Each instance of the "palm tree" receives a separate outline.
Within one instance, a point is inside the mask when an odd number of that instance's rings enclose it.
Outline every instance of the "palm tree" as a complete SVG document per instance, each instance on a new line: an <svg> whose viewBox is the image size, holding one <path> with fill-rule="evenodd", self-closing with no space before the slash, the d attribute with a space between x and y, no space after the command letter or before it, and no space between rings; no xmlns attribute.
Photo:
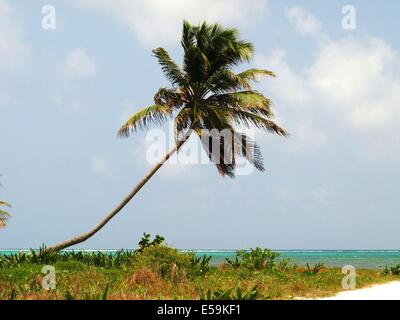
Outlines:
<svg viewBox="0 0 400 320"><path fill-rule="evenodd" d="M120 129L118 133L119 137L128 137L131 133L141 129L145 129L152 125L160 125L169 119L174 118L176 137L176 146L168 152L114 209L96 226L91 231L48 248L57 251L82 242L94 235L124 207L167 160L181 147L191 134L197 135L210 159L216 166L222 176L234 177L235 161L236 157L245 157L260 171L264 170L262 157L259 147L247 136L234 130L236 125L254 126L260 129L286 137L287 132L271 120L274 115L271 109L271 101L260 93L252 89L252 83L262 76L276 76L271 71L259 69L251 69L238 73L234 73L234 68L241 63L248 62L252 59L254 48L250 42L240 40L236 29L224 28L218 24L209 25L205 22L194 27L184 20L182 39L181 43L184 51L183 66L182 70L172 59L165 49L159 47L152 52L158 60L163 72L172 84L172 88L162 88L154 95L154 104L141 110L132 116ZM231 132L230 143L226 143L225 139L210 133L214 129ZM221 151L216 152L215 142Z"/></svg>
<svg viewBox="0 0 400 320"><path fill-rule="evenodd" d="M2 209L2 207L10 207L12 206L8 203L4 201L0 200L0 228L5 227L7 221L11 216L8 212ZM0 187L2 186L0 182Z"/></svg>
<svg viewBox="0 0 400 320"><path fill-rule="evenodd" d="M11 215L6 211L2 209L1 208L7 206L5 207L10 207L10 204L4 201L0 200L0 229L1 228L6 226L6 223L9 218Z"/></svg>

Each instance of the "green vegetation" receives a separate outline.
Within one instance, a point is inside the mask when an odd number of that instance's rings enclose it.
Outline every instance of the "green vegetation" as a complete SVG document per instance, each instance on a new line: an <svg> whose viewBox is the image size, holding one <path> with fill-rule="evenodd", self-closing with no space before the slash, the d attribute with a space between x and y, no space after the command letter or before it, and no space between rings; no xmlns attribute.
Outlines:
<svg viewBox="0 0 400 320"><path fill-rule="evenodd" d="M6 211L2 208L6 207L10 207L10 204L4 201L0 200L0 228L5 227L7 222L11 215Z"/></svg>
<svg viewBox="0 0 400 320"><path fill-rule="evenodd" d="M162 237L158 236L156 242L150 240L150 235L144 234L137 251L119 251L114 254L74 252L52 252L43 247L39 250L7 256L0 256L0 299L61 299L76 300L85 299L94 300L117 299L192 299L215 300L293 299L297 297L313 297L330 295L342 290L341 283L343 276L340 269L329 269L320 264L303 267L294 265L283 259L276 253L269 250L259 248L238 252L236 258L219 266L210 265L210 257L198 257L193 253L180 253L175 249L163 244ZM395 279L394 272L382 274L373 270L357 270L357 287L383 282ZM56 271L56 289L46 290L42 288L42 280L45 275L41 273L43 265L53 265Z"/></svg>
<svg viewBox="0 0 400 320"><path fill-rule="evenodd" d="M157 236L153 239L155 240L150 241L151 235L147 233L144 233L142 238L139 243L139 247L138 251L141 252L145 249L152 246L156 246L161 244L164 242L165 238L159 235L155 235Z"/></svg>
<svg viewBox="0 0 400 320"><path fill-rule="evenodd" d="M183 50L183 63L180 67L164 48L157 48L152 51L158 61L164 74L171 84L170 88L160 88L154 97L154 103L131 116L117 133L121 137L127 137L133 132L149 128L154 125L161 125L170 119L174 120L176 144L150 171L106 217L90 231L49 248L58 251L85 241L102 229L141 189L167 160L193 135L199 138L206 153L222 176L234 177L237 159L244 156L257 170L264 171L262 154L258 145L243 133L237 131L237 126L255 127L266 132L286 137L288 132L273 121L274 113L271 107L271 100L259 92L253 89L253 85L259 78L267 76L274 77L274 73L268 70L253 68L237 73L236 69L241 64L253 60L254 48L252 43L240 39L238 30L224 27L218 24L208 24L192 25L184 20L181 42Z"/></svg>
<svg viewBox="0 0 400 320"><path fill-rule="evenodd" d="M12 216L5 210L3 209L6 207L11 207L11 206L8 202L0 200L0 228L5 227L7 224L8 219ZM2 186L0 182L0 187Z"/></svg>
<svg viewBox="0 0 400 320"><path fill-rule="evenodd" d="M270 270L276 266L276 259L279 255L279 254L268 249L262 249L258 247L256 249L252 249L249 251L242 251L244 250L237 251L237 255L233 261L226 259L227 263L235 268L241 267L246 268L250 270L263 270L265 269Z"/></svg>
<svg viewBox="0 0 400 320"><path fill-rule="evenodd" d="M385 266L383 270L381 272L382 275L400 275L400 264L395 265L397 266Z"/></svg>
<svg viewBox="0 0 400 320"><path fill-rule="evenodd" d="M311 276L317 274L326 267L325 266L323 263L317 263L313 266L312 267L308 264L310 263L306 263L306 270L305 268L304 274Z"/></svg>
<svg viewBox="0 0 400 320"><path fill-rule="evenodd" d="M44 247L41 247L38 251L32 250L28 253L21 253L17 254L0 256L0 269L16 267L24 264L43 265L51 265L57 263L80 263L84 265L105 268L117 268L123 266L130 266L133 262L133 257L137 254L134 252L121 250L112 254L99 252L76 252L72 251L68 252L57 253L49 251Z"/></svg>
<svg viewBox="0 0 400 320"><path fill-rule="evenodd" d="M200 293L200 300L256 300L259 296L259 292L256 285L254 288L247 292L243 292L241 288L237 288L236 293L232 294L233 289L224 290L226 291L220 290L213 291L209 290L208 290L206 294L202 291Z"/></svg>

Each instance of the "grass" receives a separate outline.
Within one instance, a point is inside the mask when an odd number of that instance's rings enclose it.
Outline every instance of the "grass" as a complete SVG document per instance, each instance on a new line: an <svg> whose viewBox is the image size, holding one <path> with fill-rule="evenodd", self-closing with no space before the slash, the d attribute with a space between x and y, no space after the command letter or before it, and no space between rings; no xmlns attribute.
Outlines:
<svg viewBox="0 0 400 320"><path fill-rule="evenodd" d="M80 299L91 300L120 299L192 299L217 300L292 299L298 297L312 298L331 295L343 290L341 286L343 275L340 269L328 269L322 263L313 266L299 267L285 260L280 260L277 254L268 250L257 248L247 252L239 251L235 260L229 260L221 266L211 266L207 257L199 258L190 253L180 253L174 249L163 245L157 237L159 243L145 242L138 251L132 252L121 251L117 254L90 253L72 252L57 254L48 253L44 250L8 257L0 256L0 299L57 299L76 300ZM393 272L380 272L376 270L357 270L357 288L397 279ZM40 272L45 264L51 264L56 269L56 290L46 290L42 288L42 280L45 275Z"/></svg>

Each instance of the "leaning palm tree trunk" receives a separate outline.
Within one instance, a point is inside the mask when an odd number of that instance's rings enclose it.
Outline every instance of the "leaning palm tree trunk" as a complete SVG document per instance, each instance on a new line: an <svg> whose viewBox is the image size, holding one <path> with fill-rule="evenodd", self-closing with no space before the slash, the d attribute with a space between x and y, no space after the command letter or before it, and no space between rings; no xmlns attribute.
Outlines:
<svg viewBox="0 0 400 320"><path fill-rule="evenodd" d="M177 145L162 158L150 171L128 194L107 216L90 231L65 241L52 246L47 249L56 252L71 246L81 243L85 241L91 237L104 227L110 220L124 208L128 203L141 189L148 181L161 167L174 153L178 151L184 142L178 141Z"/></svg>

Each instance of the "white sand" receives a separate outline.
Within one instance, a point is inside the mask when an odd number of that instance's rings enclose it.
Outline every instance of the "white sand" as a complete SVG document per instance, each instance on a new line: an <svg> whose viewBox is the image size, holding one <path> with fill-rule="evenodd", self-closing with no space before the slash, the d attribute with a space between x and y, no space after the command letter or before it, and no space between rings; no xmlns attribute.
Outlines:
<svg viewBox="0 0 400 320"><path fill-rule="evenodd" d="M363 289L359 289L344 291L332 297L324 298L319 300L400 300L400 281L394 281L384 284L376 285Z"/></svg>

